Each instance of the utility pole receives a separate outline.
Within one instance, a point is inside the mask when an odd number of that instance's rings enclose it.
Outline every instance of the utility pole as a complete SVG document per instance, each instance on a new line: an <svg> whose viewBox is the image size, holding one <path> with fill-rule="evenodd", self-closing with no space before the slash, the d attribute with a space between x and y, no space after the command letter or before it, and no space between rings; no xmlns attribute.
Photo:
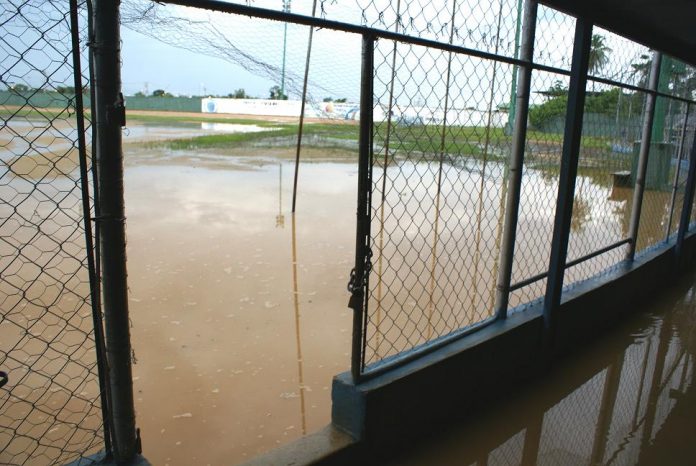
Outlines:
<svg viewBox="0 0 696 466"><path fill-rule="evenodd" d="M518 66L514 64L512 73L510 105L509 103L508 116L507 131L512 132L517 108L517 82ZM522 12L523 0L518 0L517 9L517 14L515 38L514 51L514 58L519 58L520 48L520 43Z"/></svg>
<svg viewBox="0 0 696 466"><path fill-rule="evenodd" d="M280 88L281 98L285 95L285 75L286 61L287 39L287 22L284 23L283 46L283 52L281 74L281 84ZM287 13L291 13L291 0L282 0L282 8L283 12Z"/></svg>

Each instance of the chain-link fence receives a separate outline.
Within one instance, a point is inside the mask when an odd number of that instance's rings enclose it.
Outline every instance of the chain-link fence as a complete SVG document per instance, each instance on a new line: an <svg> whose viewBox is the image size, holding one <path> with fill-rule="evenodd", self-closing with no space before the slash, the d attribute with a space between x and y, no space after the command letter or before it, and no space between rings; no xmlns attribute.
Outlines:
<svg viewBox="0 0 696 466"><path fill-rule="evenodd" d="M4 87L0 104L0 292L0 370L7 373L8 383L0 389L0 464L62 464L73 460L86 461L85 457L105 448L101 395L95 345L93 305L90 290L90 271L86 244L83 188L87 166L84 123L88 125L78 101L80 94L89 92L87 64L74 61L86 48L87 6L84 2L4 0L0 12L0 84ZM38 99L45 104L38 108L32 104ZM78 53L73 56L73 47L78 47Z"/></svg>
<svg viewBox="0 0 696 466"><path fill-rule="evenodd" d="M527 3L513 0L486 3L470 0L380 2L376 0L343 4L331 1L263 2L234 2L221 10L231 13L250 13L254 21L235 15L216 15L203 11L219 9L213 4L174 1L184 7L132 0L124 5L124 25L179 47L241 63L261 76L282 75L288 95L302 96L303 71L308 69L306 99L309 106L320 106L320 95L346 95L358 114L359 91L365 84L356 81L358 35L377 37L373 53L370 163L363 166L370 190L365 196L370 212L369 236L363 258L365 295L357 337L361 342L360 369L486 323L509 308L534 302L546 293L551 246L559 228L554 222L562 166L569 163L564 150L576 18L541 5L532 20L535 27L523 23ZM656 89L649 88L653 53L644 46L597 27L591 36L582 133L564 277L566 287L608 270L647 247L663 241L676 227L686 163L674 163L675 150L656 156L657 132L670 138L689 117L678 118L692 89L688 67L667 64ZM517 180L510 179L515 118L520 104L529 106L528 128L521 130L524 143L519 211L515 219L514 259L502 243L507 216L506 199ZM676 196L669 193L670 182L660 191L635 184L642 177L650 180L660 157L668 165L666 177L677 181ZM284 45L281 69L273 50L244 32L255 26L261 20L272 37L282 37ZM533 70L529 97L518 103L519 73L527 65ZM642 156L645 120L653 120L653 137L646 158ZM533 52L526 62L521 56L525 27L532 31ZM324 40L307 43L310 25L318 26ZM509 285L499 281L507 261L513 261ZM340 44L345 53L325 50L328 43ZM304 14L303 21L284 13ZM507 299L495 295L502 286Z"/></svg>

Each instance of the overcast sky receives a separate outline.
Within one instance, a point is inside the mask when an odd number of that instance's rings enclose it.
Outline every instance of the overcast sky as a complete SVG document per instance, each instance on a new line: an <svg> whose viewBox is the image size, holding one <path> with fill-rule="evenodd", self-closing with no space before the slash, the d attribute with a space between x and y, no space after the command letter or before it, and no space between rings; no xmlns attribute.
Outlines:
<svg viewBox="0 0 696 466"><path fill-rule="evenodd" d="M248 94L259 97L267 97L269 88L275 84L268 79L251 74L243 68L232 63L183 49L170 46L164 43L126 28L122 28L122 60L123 64L122 75L124 94L131 95L139 91L151 93L158 88L175 94L190 95L200 95L205 94L222 95L233 92L239 88L245 88Z"/></svg>
<svg viewBox="0 0 696 466"><path fill-rule="evenodd" d="M284 28L282 23L173 6L159 6L157 19L162 22L154 26L146 22L127 25L122 28L123 87L125 95L162 89L176 95L225 95L241 88L254 97L267 97L271 86L280 84ZM315 33L310 74L310 91L315 99L345 97L356 102L359 95L360 56L360 37L321 29ZM455 43L495 52L491 37L500 36L500 54L510 56L514 48L514 21L516 17L516 0L504 0L485 3L475 0L462 0L457 3L458 13L455 23L459 35ZM443 98L448 54L416 48L400 46L397 62L398 73L395 93L410 103L432 99L431 106ZM568 69L570 65L574 20L541 6L538 23L535 60L541 63ZM451 105L481 108L487 105L494 67L492 62L466 58L460 55L455 57L452 72ZM390 29L395 16L394 3L386 0L373 0L361 6L361 2L325 2L331 8L326 17L356 23L373 21L375 26ZM448 38L451 0L430 1L422 11L417 9L418 2L407 3L412 11L401 12L403 18L415 18L414 29L421 29L418 35L446 42ZM291 98L298 98L305 63L308 27L289 25L287 30L286 83ZM610 61L600 75L613 78L647 50L605 32L596 31L605 36L610 50ZM377 95L390 79L392 45L380 40L375 58L377 73L375 91ZM510 97L512 66L496 65L495 105L506 104ZM536 73L532 90L548 89L556 79L564 80L564 76ZM311 11L311 0L294 0L292 11L307 14ZM255 0L254 5L279 9L280 0ZM134 5L145 0L128 0L127 4ZM161 18L176 18L178 22L165 22ZM367 19L361 18L361 8L365 8Z"/></svg>

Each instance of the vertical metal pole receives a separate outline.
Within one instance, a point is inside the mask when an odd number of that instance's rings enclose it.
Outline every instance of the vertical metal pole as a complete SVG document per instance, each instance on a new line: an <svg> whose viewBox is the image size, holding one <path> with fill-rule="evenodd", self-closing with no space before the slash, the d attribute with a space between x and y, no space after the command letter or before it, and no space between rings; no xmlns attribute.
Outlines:
<svg viewBox="0 0 696 466"><path fill-rule="evenodd" d="M643 197L645 186L645 179L647 171L648 158L650 149L653 123L655 114L656 94L659 82L660 67L662 59L662 55L658 52L654 52L651 67L645 113L643 124L640 150L636 173L632 212L631 213L628 236L631 240L626 258L630 261L634 259L637 246L637 241Z"/></svg>
<svg viewBox="0 0 696 466"><path fill-rule="evenodd" d="M354 311L352 341L351 372L355 383L360 380L364 364L365 330L369 280L368 281L371 264L370 237L372 177L372 151L374 52L374 36L362 35L362 61L360 107L358 197L356 220L356 251L355 264L348 290L352 293L349 305Z"/></svg>
<svg viewBox="0 0 696 466"><path fill-rule="evenodd" d="M681 171L681 162L683 158L684 147L687 131L690 105L687 101L684 122L682 128L680 140L677 153L677 164L674 177L670 202L668 222L667 221L665 236L665 241L668 241L673 220L676 197L678 190L679 179Z"/></svg>
<svg viewBox="0 0 696 466"><path fill-rule="evenodd" d="M590 49L591 47L592 23L584 18L578 18L576 24L569 90L565 124L562 157L559 178L559 185L549 265L549 269L544 305L544 343L552 349L555 341L557 312L560 305L569 238L582 130Z"/></svg>
<svg viewBox="0 0 696 466"><path fill-rule="evenodd" d="M79 159L80 171L80 184L82 200L83 218L86 252L89 277L90 299L92 313L96 358L97 365L105 449L107 456L112 455L109 409L108 384L106 369L106 359L101 311L101 304L95 260L95 252L93 236L87 161L84 112L82 69L80 51L78 9L77 0L70 0L70 15L74 85Z"/></svg>
<svg viewBox="0 0 696 466"><path fill-rule="evenodd" d="M130 323L128 315L125 230L123 185L123 157L121 143L121 128L125 122L125 110L121 93L120 56L119 3L109 0L94 0L94 41L92 48L94 54L96 111L94 119L97 136L97 157L100 191L99 196L101 212L97 219L101 224L102 281L108 369L115 442L114 454L117 464L133 460L137 449L131 366Z"/></svg>
<svg viewBox="0 0 696 466"><path fill-rule="evenodd" d="M293 185L292 204L292 213L295 213L296 207L297 186L298 180L299 165L304 122L309 71L310 65L312 44L313 40L314 27L310 26L306 59L301 106L301 110L299 122L298 134ZM312 17L314 17L316 13L316 7L317 1L314 0L312 8Z"/></svg>
<svg viewBox="0 0 696 466"><path fill-rule="evenodd" d="M281 87L280 85L281 100L285 95L285 77L287 41L287 22L284 23L283 46L283 52L281 72ZM283 8L283 12L290 12L290 0L282 0Z"/></svg>
<svg viewBox="0 0 696 466"><path fill-rule="evenodd" d="M518 80L516 97L518 114L514 121L514 128L509 166L509 176L502 241L501 245L495 302L495 313L498 318L505 318L507 313L518 219L527 126L530 92L532 69L531 65L524 65L521 69ZM521 59L531 63L533 55L538 4L536 0L530 0L525 3L524 18L524 24L522 34Z"/></svg>
<svg viewBox="0 0 696 466"><path fill-rule="evenodd" d="M689 160L689 168L687 177L682 209L679 226L677 233L675 252L677 263L681 265L683 253L683 245L686 233L689 227L691 217L695 191L696 187L696 137L692 142Z"/></svg>

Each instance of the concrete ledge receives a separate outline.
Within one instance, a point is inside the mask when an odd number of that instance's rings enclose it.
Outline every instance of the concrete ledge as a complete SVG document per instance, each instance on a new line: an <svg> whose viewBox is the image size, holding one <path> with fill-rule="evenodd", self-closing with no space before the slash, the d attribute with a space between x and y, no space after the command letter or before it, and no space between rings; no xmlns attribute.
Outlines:
<svg viewBox="0 0 696 466"><path fill-rule="evenodd" d="M553 353L542 349L543 316L540 302L520 312L513 312L506 320L497 322L392 371L357 385L353 383L350 373L342 373L334 378L332 390L332 419L334 425L362 443L365 448L378 454L387 454L404 442L452 422L466 422L478 409L510 391L514 387L546 370L555 359L594 337L635 308L635 304L672 280L677 270L672 241L648 251L632 262L620 264L611 272L576 285L564 292ZM691 263L696 252L695 235L688 235L684 247L684 256Z"/></svg>
<svg viewBox="0 0 696 466"><path fill-rule="evenodd" d="M291 443L254 458L242 466L267 466L312 465L327 463L334 465L349 464L355 464L358 452L357 444L353 438L329 425L318 432L305 436Z"/></svg>

